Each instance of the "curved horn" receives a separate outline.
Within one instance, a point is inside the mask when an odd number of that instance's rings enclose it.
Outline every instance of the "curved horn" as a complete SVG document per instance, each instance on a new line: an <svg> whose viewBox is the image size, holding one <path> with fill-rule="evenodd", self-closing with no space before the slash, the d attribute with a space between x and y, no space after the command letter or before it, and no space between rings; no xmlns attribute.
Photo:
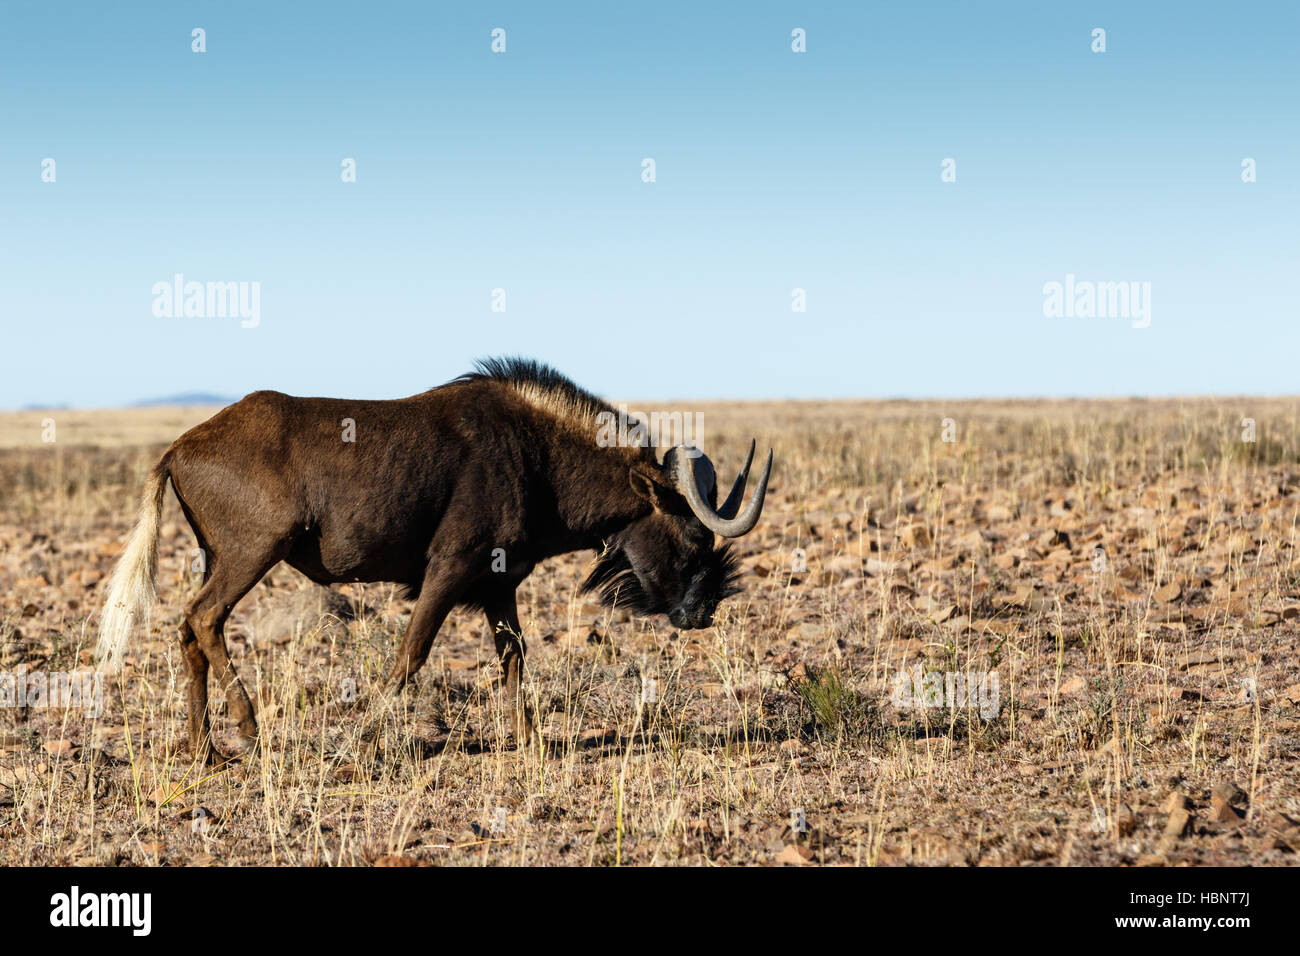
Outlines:
<svg viewBox="0 0 1300 956"><path fill-rule="evenodd" d="M755 527L761 514L773 458L770 450L768 458L753 495L747 507L738 517L726 518L713 510L702 494L696 475L696 460L687 455L679 455L676 459L676 483L696 517L710 530L723 537L734 538L745 535ZM731 495L739 495L734 487Z"/></svg>
<svg viewBox="0 0 1300 956"><path fill-rule="evenodd" d="M734 518L741 504L756 446L755 440L751 439L751 444L745 462L734 483L725 501L717 511L718 516L725 519Z"/></svg>

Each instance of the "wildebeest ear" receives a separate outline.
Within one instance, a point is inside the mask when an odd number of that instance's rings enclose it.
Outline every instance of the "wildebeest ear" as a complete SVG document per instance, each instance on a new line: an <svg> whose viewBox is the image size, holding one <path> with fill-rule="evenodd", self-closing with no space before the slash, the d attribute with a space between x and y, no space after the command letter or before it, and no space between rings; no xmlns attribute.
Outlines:
<svg viewBox="0 0 1300 956"><path fill-rule="evenodd" d="M633 467L630 473L630 483L634 492L640 497L650 502L657 511L664 512L670 510L672 497L675 493L671 487L665 483L661 475L648 473Z"/></svg>

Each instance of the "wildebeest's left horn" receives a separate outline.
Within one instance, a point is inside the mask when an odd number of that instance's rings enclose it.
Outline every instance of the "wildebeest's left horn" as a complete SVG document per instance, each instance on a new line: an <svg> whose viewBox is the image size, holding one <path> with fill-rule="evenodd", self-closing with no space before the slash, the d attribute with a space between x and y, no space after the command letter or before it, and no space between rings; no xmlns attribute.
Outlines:
<svg viewBox="0 0 1300 956"><path fill-rule="evenodd" d="M744 467L722 508L715 512L708 502L700 485L700 472L712 467L701 453L693 458L685 453L676 456L676 484L697 517L709 530L723 537L734 538L747 534L756 526L761 514L773 459L771 450L748 506L739 516L731 517L739 505L754 450L753 441Z"/></svg>
<svg viewBox="0 0 1300 956"><path fill-rule="evenodd" d="M744 464L722 506L718 508L717 514L724 519L734 518L739 509L743 496L756 445L752 438L751 444Z"/></svg>

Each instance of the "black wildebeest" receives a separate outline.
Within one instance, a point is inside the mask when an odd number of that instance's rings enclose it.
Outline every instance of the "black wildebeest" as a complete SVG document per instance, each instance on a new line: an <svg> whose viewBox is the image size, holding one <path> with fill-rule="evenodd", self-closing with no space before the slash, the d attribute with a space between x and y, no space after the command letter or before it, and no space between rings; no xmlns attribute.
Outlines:
<svg viewBox="0 0 1300 956"><path fill-rule="evenodd" d="M740 511L754 446L721 508L711 461L695 449L676 445L659 461L648 442L622 447L598 439L597 419L613 408L545 365L519 359L481 361L476 372L410 398L382 401L298 398L271 391L257 391L180 436L165 452L148 479L138 521L110 581L96 652L102 666L118 667L132 627L153 605L160 511L168 480L206 558L204 583L185 609L180 641L189 677L189 737L196 756L213 761L206 684L212 668L246 750L254 745L258 731L251 702L229 658L222 629L234 605L281 560L318 583L391 581L408 586L417 599L388 683L400 689L424 663L443 619L457 604L484 610L502 663L516 742L530 734L531 722L519 693L524 651L516 605L515 588L544 558L581 549L597 549L597 560L582 589L599 591L602 602L641 614L665 613L677 628L707 627L720 600L737 592L733 552L713 537L737 538L753 529L760 517L772 463L771 452L749 504Z"/></svg>

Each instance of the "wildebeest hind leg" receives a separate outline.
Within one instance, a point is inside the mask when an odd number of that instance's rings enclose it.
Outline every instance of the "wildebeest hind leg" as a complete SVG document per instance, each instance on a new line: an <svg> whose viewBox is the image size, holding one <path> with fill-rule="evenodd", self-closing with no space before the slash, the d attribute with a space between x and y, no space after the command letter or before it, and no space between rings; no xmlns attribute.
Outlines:
<svg viewBox="0 0 1300 956"><path fill-rule="evenodd" d="M229 715L237 724L243 750L250 751L256 743L258 730L251 701L230 659L224 636L224 625L230 612L242 597L281 559L283 548L278 547L273 551L260 551L255 558L251 554L243 555L243 562L227 552L217 552L221 556L209 564L209 576L199 591L186 607L185 618L206 660L215 672L217 684L225 690ZM191 716L191 733L194 734L194 718Z"/></svg>
<svg viewBox="0 0 1300 956"><path fill-rule="evenodd" d="M211 746L210 718L207 703L207 684L209 665L190 624L186 621L181 624L181 647L188 675L188 712L190 749L198 763L213 763L216 755Z"/></svg>

